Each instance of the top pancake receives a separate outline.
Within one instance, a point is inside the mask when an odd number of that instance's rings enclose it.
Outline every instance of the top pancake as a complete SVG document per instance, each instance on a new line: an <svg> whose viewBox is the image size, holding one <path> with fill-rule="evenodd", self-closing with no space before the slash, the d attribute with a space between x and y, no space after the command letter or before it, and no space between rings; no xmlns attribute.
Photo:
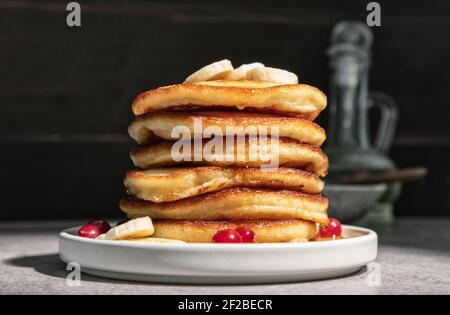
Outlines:
<svg viewBox="0 0 450 315"><path fill-rule="evenodd" d="M327 105L327 100L325 94L315 87L303 84L280 85L275 83L256 81L207 81L201 82L172 85L150 90L137 96L132 105L134 115L140 115L151 112L171 110L214 109L228 110L233 109L280 114L284 116L298 117L313 121Z"/></svg>
<svg viewBox="0 0 450 315"><path fill-rule="evenodd" d="M182 134L172 133L177 126L184 126L188 128L192 138L210 137L206 135L208 129L215 130L219 129L223 136L235 135L236 136L242 136L251 132L252 128L255 130L266 130L268 137L273 132L278 132L279 137L292 139L301 142L317 146L321 146L326 138L325 132L321 127L314 123L301 118L243 112L236 111L232 112L221 111L189 112L169 112L151 113L136 117L130 125L128 129L130 135L139 144L148 144L160 141L160 139L169 140L177 140L181 138Z"/></svg>

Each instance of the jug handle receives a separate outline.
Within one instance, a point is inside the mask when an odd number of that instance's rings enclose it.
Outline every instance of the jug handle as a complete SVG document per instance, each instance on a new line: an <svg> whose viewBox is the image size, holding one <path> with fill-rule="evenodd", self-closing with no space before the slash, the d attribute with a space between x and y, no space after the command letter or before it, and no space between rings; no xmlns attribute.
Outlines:
<svg viewBox="0 0 450 315"><path fill-rule="evenodd" d="M375 92L371 92L369 96L369 103L368 101L369 108L378 108L381 114L380 120L377 131L373 146L374 148L383 152L387 152L390 148L392 144L394 136L397 123L398 115L398 109L397 105L393 99L389 96L383 93Z"/></svg>

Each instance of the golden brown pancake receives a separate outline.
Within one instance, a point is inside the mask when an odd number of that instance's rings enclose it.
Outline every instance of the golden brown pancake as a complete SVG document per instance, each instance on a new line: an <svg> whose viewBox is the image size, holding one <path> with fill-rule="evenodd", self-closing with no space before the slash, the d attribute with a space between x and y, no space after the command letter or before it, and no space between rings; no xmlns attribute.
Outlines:
<svg viewBox="0 0 450 315"><path fill-rule="evenodd" d="M236 221L177 221L155 220L153 222L155 231L153 235L154 237L180 240L191 243L211 243L213 237L219 230L228 229L235 229L238 227L245 227L251 229L255 234L255 243L295 242L309 241L316 236L317 232L316 224L308 221L298 220L275 220L253 221L248 220Z"/></svg>
<svg viewBox="0 0 450 315"><path fill-rule="evenodd" d="M206 81L202 82L179 84L162 87L142 93L133 101L132 108L134 115L140 115L151 112L172 110L215 109L228 110L233 109L281 114L285 116L300 117L313 121L326 106L327 102L325 94L315 87L303 84L282 85L274 83L255 81Z"/></svg>
<svg viewBox="0 0 450 315"><path fill-rule="evenodd" d="M258 167L265 166L275 163L279 166L297 168L306 170L320 176L325 176L328 170L328 160L326 156L319 147L304 144L291 140L281 139L277 142L273 139L278 145L271 146L270 141L262 142L256 142L254 147L247 138L243 146L238 145L237 141L234 141L234 152L230 152L231 145L226 148L226 141L223 141L223 146L222 150L215 150L213 146L210 154L206 156L202 154L207 146L208 141L203 141L198 156L199 160L195 161L194 151L195 145L189 141L184 141L183 143L190 146L191 152L184 161L179 157L180 161L175 161L172 155L172 147L176 142L163 142L158 144L139 147L130 153L131 158L135 166L143 169L179 165L192 165L201 166L205 165L216 166ZM184 148L189 153L189 147L185 146L173 151L183 153ZM253 150L257 154L254 156L249 155ZM241 146L244 150L240 150Z"/></svg>
<svg viewBox="0 0 450 315"><path fill-rule="evenodd" d="M140 200L134 197L129 197L120 201L120 208L131 218L147 216L153 219L176 220L257 220L303 219L323 224L328 222L327 212L328 198L316 195L309 195L295 191L248 188L236 187L198 196L165 203L156 203L149 201Z"/></svg>
<svg viewBox="0 0 450 315"><path fill-rule="evenodd" d="M149 144L159 139L170 140L177 140L181 138L181 134L171 134L175 127L180 126L185 126L189 129L192 136L191 139L204 137L205 129L218 128L221 130L223 136L231 135L244 136L247 130L254 128L258 130L267 130L269 137L272 130L277 130L280 137L289 138L304 143L321 146L326 138L325 131L318 125L305 119L264 114L260 114L236 111L232 112L211 111L209 112L167 112L146 114L135 118L128 128L129 134L139 144ZM195 123L201 121L201 130L195 130ZM236 128L232 131L231 127Z"/></svg>
<svg viewBox="0 0 450 315"><path fill-rule="evenodd" d="M289 168L281 168L271 171L265 171L259 168L233 168L211 167L189 167L187 168L169 168L142 170L134 170L127 172L124 182L128 192L140 199L156 202L164 202L173 201L208 193L231 187L263 187L279 189L295 190L312 194L320 194L324 186L323 182L318 176L301 170Z"/></svg>

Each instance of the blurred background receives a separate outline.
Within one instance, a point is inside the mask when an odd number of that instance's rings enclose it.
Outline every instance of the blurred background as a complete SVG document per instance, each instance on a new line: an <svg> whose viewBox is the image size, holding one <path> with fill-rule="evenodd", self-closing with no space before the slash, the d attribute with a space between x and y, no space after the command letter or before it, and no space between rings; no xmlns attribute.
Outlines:
<svg viewBox="0 0 450 315"><path fill-rule="evenodd" d="M330 71L326 51L330 44L330 33L337 22L344 20L366 21L368 1L212 1L81 1L81 27L68 27L66 23L66 1L20 1L0 1L0 133L1 203L0 220L119 217L118 201L124 193L122 182L125 171L133 167L127 155L133 145L126 132L131 116L130 105L135 96L144 90L183 81L186 76L204 65L227 57L236 65L258 61L297 73L301 81L318 87L327 93L330 89ZM429 173L424 180L405 184L393 210L397 216L421 215L425 216L450 215L450 104L447 96L450 85L450 1L431 1L381 1L381 27L373 27L372 65L369 75L370 89L388 94L397 102L399 115L397 129L390 155L398 167L425 166ZM323 127L328 127L329 113L327 109L318 121Z"/></svg>

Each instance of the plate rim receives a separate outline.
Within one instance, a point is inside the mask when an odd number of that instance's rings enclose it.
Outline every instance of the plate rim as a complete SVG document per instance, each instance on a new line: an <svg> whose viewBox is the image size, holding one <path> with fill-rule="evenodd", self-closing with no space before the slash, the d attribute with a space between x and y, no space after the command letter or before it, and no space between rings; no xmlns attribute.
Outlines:
<svg viewBox="0 0 450 315"><path fill-rule="evenodd" d="M314 242L290 242L268 243L249 243L241 244L223 243L219 244L213 243L144 243L114 240L99 240L81 237L73 234L77 230L82 226L69 227L59 233L59 239L61 239L94 245L94 244L111 246L137 248L140 249L159 249L194 250L220 250L229 251L245 249L248 250L261 250L285 248L307 248L314 247L341 246L354 245L363 242L369 241L373 239L378 240L378 236L376 232L370 229L351 225L342 225L343 230L350 230L365 233L355 237L337 240L329 240Z"/></svg>

